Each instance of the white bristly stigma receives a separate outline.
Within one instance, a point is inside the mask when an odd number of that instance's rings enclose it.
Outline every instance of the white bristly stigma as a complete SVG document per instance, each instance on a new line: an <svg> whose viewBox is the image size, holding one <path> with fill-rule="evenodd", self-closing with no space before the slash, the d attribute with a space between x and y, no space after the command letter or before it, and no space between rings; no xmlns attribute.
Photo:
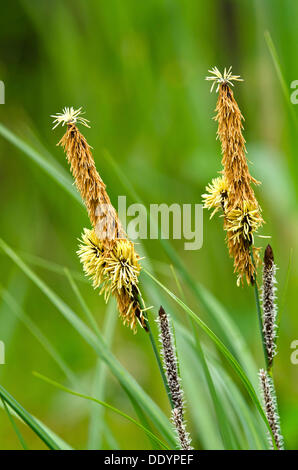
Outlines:
<svg viewBox="0 0 298 470"><path fill-rule="evenodd" d="M88 120L82 117L83 112L82 111L82 107L76 110L72 107L65 107L62 113L58 113L55 115L51 115L52 118L54 118L53 124L55 124L52 129L54 129L61 124L62 124L63 127L65 124L74 124L79 123L89 128L90 128Z"/></svg>
<svg viewBox="0 0 298 470"><path fill-rule="evenodd" d="M206 77L206 80L211 81L213 81L210 92L212 92L215 85L216 83L217 85L216 92L218 92L221 84L227 84L234 87L233 82L234 81L242 81L244 80L239 77L241 76L233 75L232 72L232 65L227 71L226 67L223 74L219 71L217 67L214 67L210 70L207 71L213 75L211 76Z"/></svg>

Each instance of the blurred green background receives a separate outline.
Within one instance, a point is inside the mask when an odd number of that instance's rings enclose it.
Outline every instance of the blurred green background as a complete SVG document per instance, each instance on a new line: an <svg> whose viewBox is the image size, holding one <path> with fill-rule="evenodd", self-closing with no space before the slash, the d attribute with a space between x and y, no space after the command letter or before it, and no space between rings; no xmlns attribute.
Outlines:
<svg viewBox="0 0 298 470"><path fill-rule="evenodd" d="M106 149L148 206L152 203L199 203L205 187L220 169L220 147L215 138L216 126L213 119L217 95L209 93L210 85L204 79L211 67L233 66L233 71L246 81L235 86L235 96L245 117L245 133L251 172L262 184L257 190L266 223L262 230L262 235L270 235L278 267L279 308L282 312L275 372L282 426L287 448L297 449L298 393L298 366L290 362L290 343L298 338L297 295L297 204L298 182L297 146L297 106L289 101L291 81L298 79L297 43L298 3L288 0L149 0L142 2L135 0L20 0L1 4L0 55L0 78L6 85L6 104L0 106L1 123L37 150L48 160L68 169L63 152L56 144L63 134L61 127L52 132L50 115L61 111L64 106L83 107L92 127L83 131L93 149L96 164L114 204L127 192L106 155ZM49 286L54 289L80 316L82 309L64 275L41 265L40 258L81 273L81 267L75 253L82 228L90 225L84 209L23 153L1 136L0 141L0 163L1 237L21 255ZM0 338L6 345L6 365L0 365L0 383L28 410L43 421L75 448L87 448L90 419L94 409L86 402L58 391L34 377L33 370L65 383L65 376L30 332L0 298ZM175 240L172 244L180 254L193 277L205 285L225 307L244 337L259 368L263 363L252 288L238 288L226 247L220 218L209 219L209 214L204 213L204 245L198 252L183 251L183 241ZM43 295L8 258L0 253L0 282L53 344L85 388L91 393L96 360L95 355ZM142 331L135 336L117 320L112 343L113 353L168 414L168 406L149 342ZM149 441L135 426L106 411L105 422L111 436L105 434L97 446L112 447L115 438L123 449L146 448ZM203 419L208 420L208 408L200 413L192 393L186 388L189 422L197 448L220 448L217 437L204 440ZM159 278L176 293L177 289L170 267L170 261L157 240L143 242L147 257ZM114 315L88 283L79 281L79 287L101 327L106 315ZM109 372L104 394L106 401L129 413L134 413L125 394ZM20 446L6 415L0 410L0 449L14 449ZM269 30L276 48L285 85L283 89L264 35ZM201 308L186 285L181 284L188 303L211 326L217 327ZM20 426L30 448L45 447L27 427ZM184 312L177 312L181 321L187 323ZM257 238L256 243L264 247L268 241ZM197 393L207 385L198 381Z"/></svg>

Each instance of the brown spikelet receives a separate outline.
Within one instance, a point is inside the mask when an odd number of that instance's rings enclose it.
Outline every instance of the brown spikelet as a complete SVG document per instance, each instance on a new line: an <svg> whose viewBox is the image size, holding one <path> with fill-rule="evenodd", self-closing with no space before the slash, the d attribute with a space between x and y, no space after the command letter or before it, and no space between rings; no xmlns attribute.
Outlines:
<svg viewBox="0 0 298 470"><path fill-rule="evenodd" d="M96 169L90 146L75 124L80 123L88 127L88 121L82 117L81 108L76 111L72 108L64 108L63 112L54 116L55 129L59 124L67 125L66 131L58 145L62 146L64 150L77 187L86 206L93 230L84 229L80 246L78 252L85 274L91 278L94 288L100 288L100 293L104 294L105 299L107 302L111 294L115 296L120 316L124 324L130 326L135 333L137 322L147 331L147 325L140 302L142 298L138 288L138 281L140 270L139 257L135 250L134 245L127 237L119 219L117 212L112 205L104 183Z"/></svg>
<svg viewBox="0 0 298 470"><path fill-rule="evenodd" d="M141 308L138 298L137 292L131 297L123 288L123 290L115 294L117 302L118 309L121 319L122 317L123 324L129 326L136 333L137 323L148 333L148 327Z"/></svg>
<svg viewBox="0 0 298 470"><path fill-rule="evenodd" d="M112 239L127 237L119 220L116 210L112 205L109 197L106 191L106 187L96 169L90 146L75 124L68 124L66 132L58 144L62 146L66 154L67 159L77 187L86 206L90 220L98 236L109 243Z"/></svg>
<svg viewBox="0 0 298 470"><path fill-rule="evenodd" d="M222 181L225 185L225 197L224 202L221 206L224 217L224 228L227 233L226 239L230 255L234 260L234 271L238 274L237 285L246 278L248 284L253 283L256 275L256 267L258 263L258 249L254 247L254 234L263 223L261 209L255 196L252 184L260 184L250 174L246 157L245 140L242 133L244 120L231 88L233 81L241 81L240 77L232 75L231 69L225 70L222 75L216 67L209 72L213 75L206 78L213 81L212 89L217 83L218 100L217 100L215 120L218 124L217 137L221 143L222 159ZM205 201L205 207L218 209L218 184L207 187L208 195L204 195ZM251 257L251 251L255 256L255 264Z"/></svg>
<svg viewBox="0 0 298 470"><path fill-rule="evenodd" d="M247 162L246 155L245 140L242 134L243 126L242 122L244 119L239 108L232 91L227 83L220 85L216 109L216 115L214 119L218 122L218 128L217 135L221 142L223 173L229 189L229 210L242 205L243 201L248 201L258 208L258 204L251 186L251 182L257 184L259 183L250 175Z"/></svg>
<svg viewBox="0 0 298 470"><path fill-rule="evenodd" d="M221 142L222 156L223 174L228 187L229 196L225 212L225 227L227 231L227 243L230 255L234 260L234 271L238 273L238 283L245 277L248 284L253 283L255 276L255 266L252 261L250 252L250 248L253 243L253 233L263 222L260 209L251 184L257 184L258 183L250 174L248 167L246 156L245 140L242 134L243 126L243 117L231 89L227 83L220 84L215 119L218 123L218 128L217 135ZM247 222L247 236L240 232ZM240 217L239 224L235 223L235 212ZM249 205L250 211L245 210ZM228 230L230 226L233 230Z"/></svg>

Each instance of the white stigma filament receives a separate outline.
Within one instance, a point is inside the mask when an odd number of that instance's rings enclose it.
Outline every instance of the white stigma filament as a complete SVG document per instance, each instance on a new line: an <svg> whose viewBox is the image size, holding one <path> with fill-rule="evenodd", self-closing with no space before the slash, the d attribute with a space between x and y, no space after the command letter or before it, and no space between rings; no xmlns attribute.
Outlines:
<svg viewBox="0 0 298 470"><path fill-rule="evenodd" d="M233 81L242 81L244 80L239 77L241 76L233 75L232 72L232 66L228 69L225 68L223 74L219 71L217 67L214 67L210 70L207 71L212 74L211 76L207 76L205 80L212 81L213 81L210 92L212 92L215 85L216 83L217 85L216 92L218 92L221 84L227 84L233 86Z"/></svg>
<svg viewBox="0 0 298 470"><path fill-rule="evenodd" d="M63 126L66 124L73 124L80 123L86 127L90 127L88 123L90 122L86 119L82 117L83 112L82 111L82 107L76 110L72 107L64 107L62 113L57 113L56 115L52 115L50 116L54 118L53 125L54 123L53 129L54 129L61 124Z"/></svg>

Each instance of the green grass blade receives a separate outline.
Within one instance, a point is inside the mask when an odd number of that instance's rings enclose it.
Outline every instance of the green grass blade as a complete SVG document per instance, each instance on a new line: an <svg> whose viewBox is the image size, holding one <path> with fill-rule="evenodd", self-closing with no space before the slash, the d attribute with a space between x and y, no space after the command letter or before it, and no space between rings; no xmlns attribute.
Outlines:
<svg viewBox="0 0 298 470"><path fill-rule="evenodd" d="M282 70L279 59L278 54L269 31L265 31L264 36L265 36L265 40L271 56L277 74L288 108L288 109L295 124L298 126L298 120L294 110L294 107L290 100L290 96L289 89L286 83Z"/></svg>
<svg viewBox="0 0 298 470"><path fill-rule="evenodd" d="M112 450L116 450L114 449L121 450L120 446L118 442L115 438L109 427L106 426L105 429L105 438L109 449ZM98 406L97 408L99 408Z"/></svg>
<svg viewBox="0 0 298 470"><path fill-rule="evenodd" d="M119 415L125 418L137 426L147 434L152 439L157 443L163 447L164 449L169 450L169 447L164 443L155 435L141 424L136 421L135 419L118 409L96 398L83 394L74 391L48 378L41 374L34 372L33 375L50 384L57 388L58 388L72 395L92 401L97 404L101 405Z"/></svg>
<svg viewBox="0 0 298 470"><path fill-rule="evenodd" d="M48 260L44 258L27 253L22 252L18 252L19 255L31 265L41 268L60 275L65 276L65 267L61 265ZM88 282L90 285L90 282L83 273L77 271L71 270L67 268L71 275L74 280L82 282L87 284Z"/></svg>
<svg viewBox="0 0 298 470"><path fill-rule="evenodd" d="M197 288L200 292L200 295L203 300L204 304L208 310L208 314L214 321L221 334L230 350L235 354L242 366L245 370L254 386L258 386L257 376L258 370L250 350L244 338L236 324L228 313L226 309L214 296L214 295L201 284L197 284Z"/></svg>
<svg viewBox="0 0 298 470"><path fill-rule="evenodd" d="M213 403L217 418L219 424L220 432L225 449L232 449L232 442L230 438L230 431L226 414L221 402L218 397L214 384L200 340L196 327L192 318L188 317L190 321L190 325L192 330L195 341L196 352L199 359L201 363L202 367ZM180 283L174 267L171 265L170 267L181 297L185 303L185 298L182 287ZM174 334L175 342L176 340L176 335ZM175 331L174 324L173 326L173 331Z"/></svg>
<svg viewBox="0 0 298 470"><path fill-rule="evenodd" d="M64 189L78 202L83 205L82 201L79 194L74 187L70 176L58 163L54 165L44 157L38 152L8 129L2 124L0 124L0 135L20 150L31 160L36 164L49 176L60 186Z"/></svg>
<svg viewBox="0 0 298 470"><path fill-rule="evenodd" d="M100 336L100 331L98 326L89 308L82 295L73 278L73 277L70 272L67 268L64 268L65 274L70 284L73 291L77 298L88 321L90 325L98 336Z"/></svg>
<svg viewBox="0 0 298 470"><path fill-rule="evenodd" d="M207 388L207 384L203 383L204 375L201 362L198 363L198 352L192 336L182 323L175 318L174 321L180 348L179 346L180 354L183 359L183 382L185 386L187 394L192 398L190 403L192 420L200 435L200 439L205 449L217 449L221 448L220 444L217 437L218 431L217 423L212 414L213 408L210 399L210 392ZM248 440L251 444L251 449L262 449L266 448L267 439L264 432L264 427L261 418L255 409L251 409L227 372L222 366L219 360L215 359L215 351L210 352L208 348L204 346L204 355L209 368L212 372L213 380L217 387L219 377L226 386L227 394L241 423ZM195 375L188 371L192 371L193 369L197 370ZM221 398L221 390L218 394Z"/></svg>
<svg viewBox="0 0 298 470"><path fill-rule="evenodd" d="M14 430L21 445L24 450L28 450L28 447L20 431L11 414L7 405L6 401L1 397L1 400L4 408L6 412L10 422Z"/></svg>
<svg viewBox="0 0 298 470"><path fill-rule="evenodd" d="M281 298L279 311L277 317L277 322L276 341L276 345L278 342L279 334L279 330L283 313L284 313L287 297L290 275L292 267L293 257L293 248L291 248L290 251L289 260L286 275L286 277L282 291L282 296Z"/></svg>
<svg viewBox="0 0 298 470"><path fill-rule="evenodd" d="M41 424L37 422L35 418L22 407L0 384L0 396L19 416L32 430L47 446L50 450L60 450L59 445L55 441L42 426Z"/></svg>
<svg viewBox="0 0 298 470"><path fill-rule="evenodd" d="M183 302L173 293L159 281L147 271L144 270L147 275L163 289L164 289L173 300L178 303L183 310L188 314L209 337L216 345L229 362L234 370L238 375L251 398L264 421L270 434L273 438L271 429L261 404L255 392L255 391L245 373L240 365L227 348L222 342L208 326Z"/></svg>
<svg viewBox="0 0 298 470"><path fill-rule="evenodd" d="M266 441L262 432L262 428L256 423L256 419L252 410L251 410L236 386L233 381L218 363L211 359L211 363L213 367L214 373L218 381L222 382L224 387L225 392L241 424L247 440L250 446L249 448L260 450L266 449Z"/></svg>
<svg viewBox="0 0 298 470"><path fill-rule="evenodd" d="M0 284L0 292L4 301L11 311L26 327L53 359L68 379L72 384L76 384L77 381L75 376L63 359L47 338L40 329L23 310L19 305L15 299L7 290L3 289Z"/></svg>
<svg viewBox="0 0 298 470"><path fill-rule="evenodd" d="M210 318L223 339L224 339L225 343L234 354L239 361L249 377L254 386L258 386L258 381L256 377L258 372L257 366L249 348L242 334L234 320L231 317L226 309L211 292L201 284L197 282L197 289L200 293L200 297L203 302L205 309L208 313L208 318ZM168 265L165 263L160 263L160 272L168 277L171 270L177 285L180 298L185 302L184 294L175 269L172 265ZM153 269L147 269L151 272Z"/></svg>
<svg viewBox="0 0 298 470"><path fill-rule="evenodd" d="M8 245L0 238L0 247L11 259L35 284L48 298L54 304L58 310L74 328L78 333L108 365L123 387L129 390L130 392L148 414L156 426L158 430L162 433L169 443L171 447L175 448L176 442L173 430L168 419L156 404L127 371L123 367L117 359L111 354L102 337L97 337L81 319L73 312L71 308L34 273Z"/></svg>
<svg viewBox="0 0 298 470"><path fill-rule="evenodd" d="M101 442L101 435L104 428L103 415L103 409L95 406L91 418L89 434L89 445L94 448ZM106 344L110 347L111 342L117 318L115 302L114 299L111 299L108 306L103 331L103 335L106 341ZM103 400L107 369L105 364L99 359L96 372L96 379L94 385L94 396L99 399ZM152 432L150 425L142 409L127 388L124 388L141 423L141 424ZM156 446L156 442L148 436L148 437L154 448L161 448Z"/></svg>
<svg viewBox="0 0 298 470"><path fill-rule="evenodd" d="M90 421L88 433L88 449L92 450L101 449L102 447L104 424L104 408L99 407L93 403L90 409L91 412L90 417ZM107 378L107 366L102 360L98 359L95 369L94 379L93 380L92 395L96 398L104 401ZM107 307L105 317L103 328L103 333L106 343L109 348L111 347L112 341L117 320L116 308L114 299L111 299Z"/></svg>
<svg viewBox="0 0 298 470"><path fill-rule="evenodd" d="M222 403L218 398L217 392L215 388L214 384L207 362L201 345L199 339L196 342L196 346L198 354L199 359L200 359L209 390L214 406L219 426L222 439L225 449L231 450L233 447L232 441L230 436L230 432L229 425L226 414L222 405Z"/></svg>
<svg viewBox="0 0 298 470"><path fill-rule="evenodd" d="M67 443L51 429L44 423L36 417L37 416L32 415L35 420L40 427L54 440L61 450L75 450ZM20 415L16 413L13 409L9 409L12 416L18 420L23 423L24 422ZM4 408L1 400L0 403L0 410L4 409Z"/></svg>

